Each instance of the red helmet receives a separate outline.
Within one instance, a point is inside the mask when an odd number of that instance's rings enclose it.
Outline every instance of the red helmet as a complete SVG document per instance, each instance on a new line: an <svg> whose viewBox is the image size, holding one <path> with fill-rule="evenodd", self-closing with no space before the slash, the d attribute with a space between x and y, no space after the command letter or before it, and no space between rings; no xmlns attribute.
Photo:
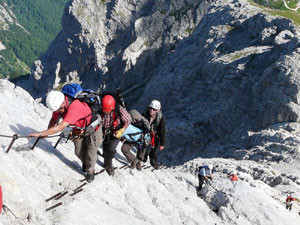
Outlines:
<svg viewBox="0 0 300 225"><path fill-rule="evenodd" d="M113 96L109 95L105 95L102 100L102 112L107 113L105 112L110 112L115 109L115 100Z"/></svg>

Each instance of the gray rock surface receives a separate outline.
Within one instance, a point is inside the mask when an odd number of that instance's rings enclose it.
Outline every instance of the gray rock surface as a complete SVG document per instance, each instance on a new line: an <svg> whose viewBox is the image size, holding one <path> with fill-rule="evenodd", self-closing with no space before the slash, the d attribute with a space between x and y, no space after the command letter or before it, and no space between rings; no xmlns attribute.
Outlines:
<svg viewBox="0 0 300 225"><path fill-rule="evenodd" d="M253 142L248 132L262 130L272 124L298 121L300 113L299 102L299 36L299 31L290 20L265 14L261 9L251 5L245 0L216 1L152 0L128 1L118 1L72 0L66 7L62 22L64 28L49 48L36 63L29 81L30 86L20 83L36 97L42 97L49 89L59 88L62 83L81 80L83 86L95 89L112 89L119 85L124 91L128 102L139 110L144 110L151 99L156 98L162 102L164 115L166 116L168 129L167 140L167 150L161 153L166 161L174 163L179 156L184 162L200 155L204 157L212 156L217 154L230 157L235 153L241 158L248 157L254 160L262 160L267 157L272 161L280 161L287 157L281 156L282 151L291 151L289 147L285 150L275 144L267 147L271 150L261 154L252 153L262 151L259 144L248 154L248 144Z"/></svg>

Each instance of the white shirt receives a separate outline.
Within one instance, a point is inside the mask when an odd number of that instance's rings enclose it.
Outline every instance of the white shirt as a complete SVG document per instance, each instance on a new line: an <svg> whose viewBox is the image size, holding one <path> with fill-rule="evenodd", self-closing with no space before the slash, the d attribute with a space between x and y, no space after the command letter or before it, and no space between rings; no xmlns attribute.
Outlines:
<svg viewBox="0 0 300 225"><path fill-rule="evenodd" d="M200 175L203 176L211 176L211 170L204 168L202 168L199 172Z"/></svg>

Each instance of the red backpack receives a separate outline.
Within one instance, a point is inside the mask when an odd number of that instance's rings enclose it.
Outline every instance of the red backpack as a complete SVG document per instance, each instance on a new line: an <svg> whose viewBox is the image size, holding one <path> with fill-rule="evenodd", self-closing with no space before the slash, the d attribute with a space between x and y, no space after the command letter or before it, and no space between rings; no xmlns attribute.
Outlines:
<svg viewBox="0 0 300 225"><path fill-rule="evenodd" d="M293 197L289 196L288 196L286 200L286 202L288 202L295 201L295 200Z"/></svg>

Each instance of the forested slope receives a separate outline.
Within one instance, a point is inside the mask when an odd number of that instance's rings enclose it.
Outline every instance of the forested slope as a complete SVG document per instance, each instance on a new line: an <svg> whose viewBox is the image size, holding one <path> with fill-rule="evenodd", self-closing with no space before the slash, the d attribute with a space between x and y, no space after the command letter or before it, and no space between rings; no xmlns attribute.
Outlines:
<svg viewBox="0 0 300 225"><path fill-rule="evenodd" d="M5 46L4 50L0 51L0 77L5 77L9 75L12 78L28 73L33 62L38 58L40 54L46 50L48 46L55 37L61 28L61 18L66 0L45 0L41 1L37 0L0 0L1 12L0 17L5 18L0 23L0 41ZM10 17L5 17L5 15Z"/></svg>

